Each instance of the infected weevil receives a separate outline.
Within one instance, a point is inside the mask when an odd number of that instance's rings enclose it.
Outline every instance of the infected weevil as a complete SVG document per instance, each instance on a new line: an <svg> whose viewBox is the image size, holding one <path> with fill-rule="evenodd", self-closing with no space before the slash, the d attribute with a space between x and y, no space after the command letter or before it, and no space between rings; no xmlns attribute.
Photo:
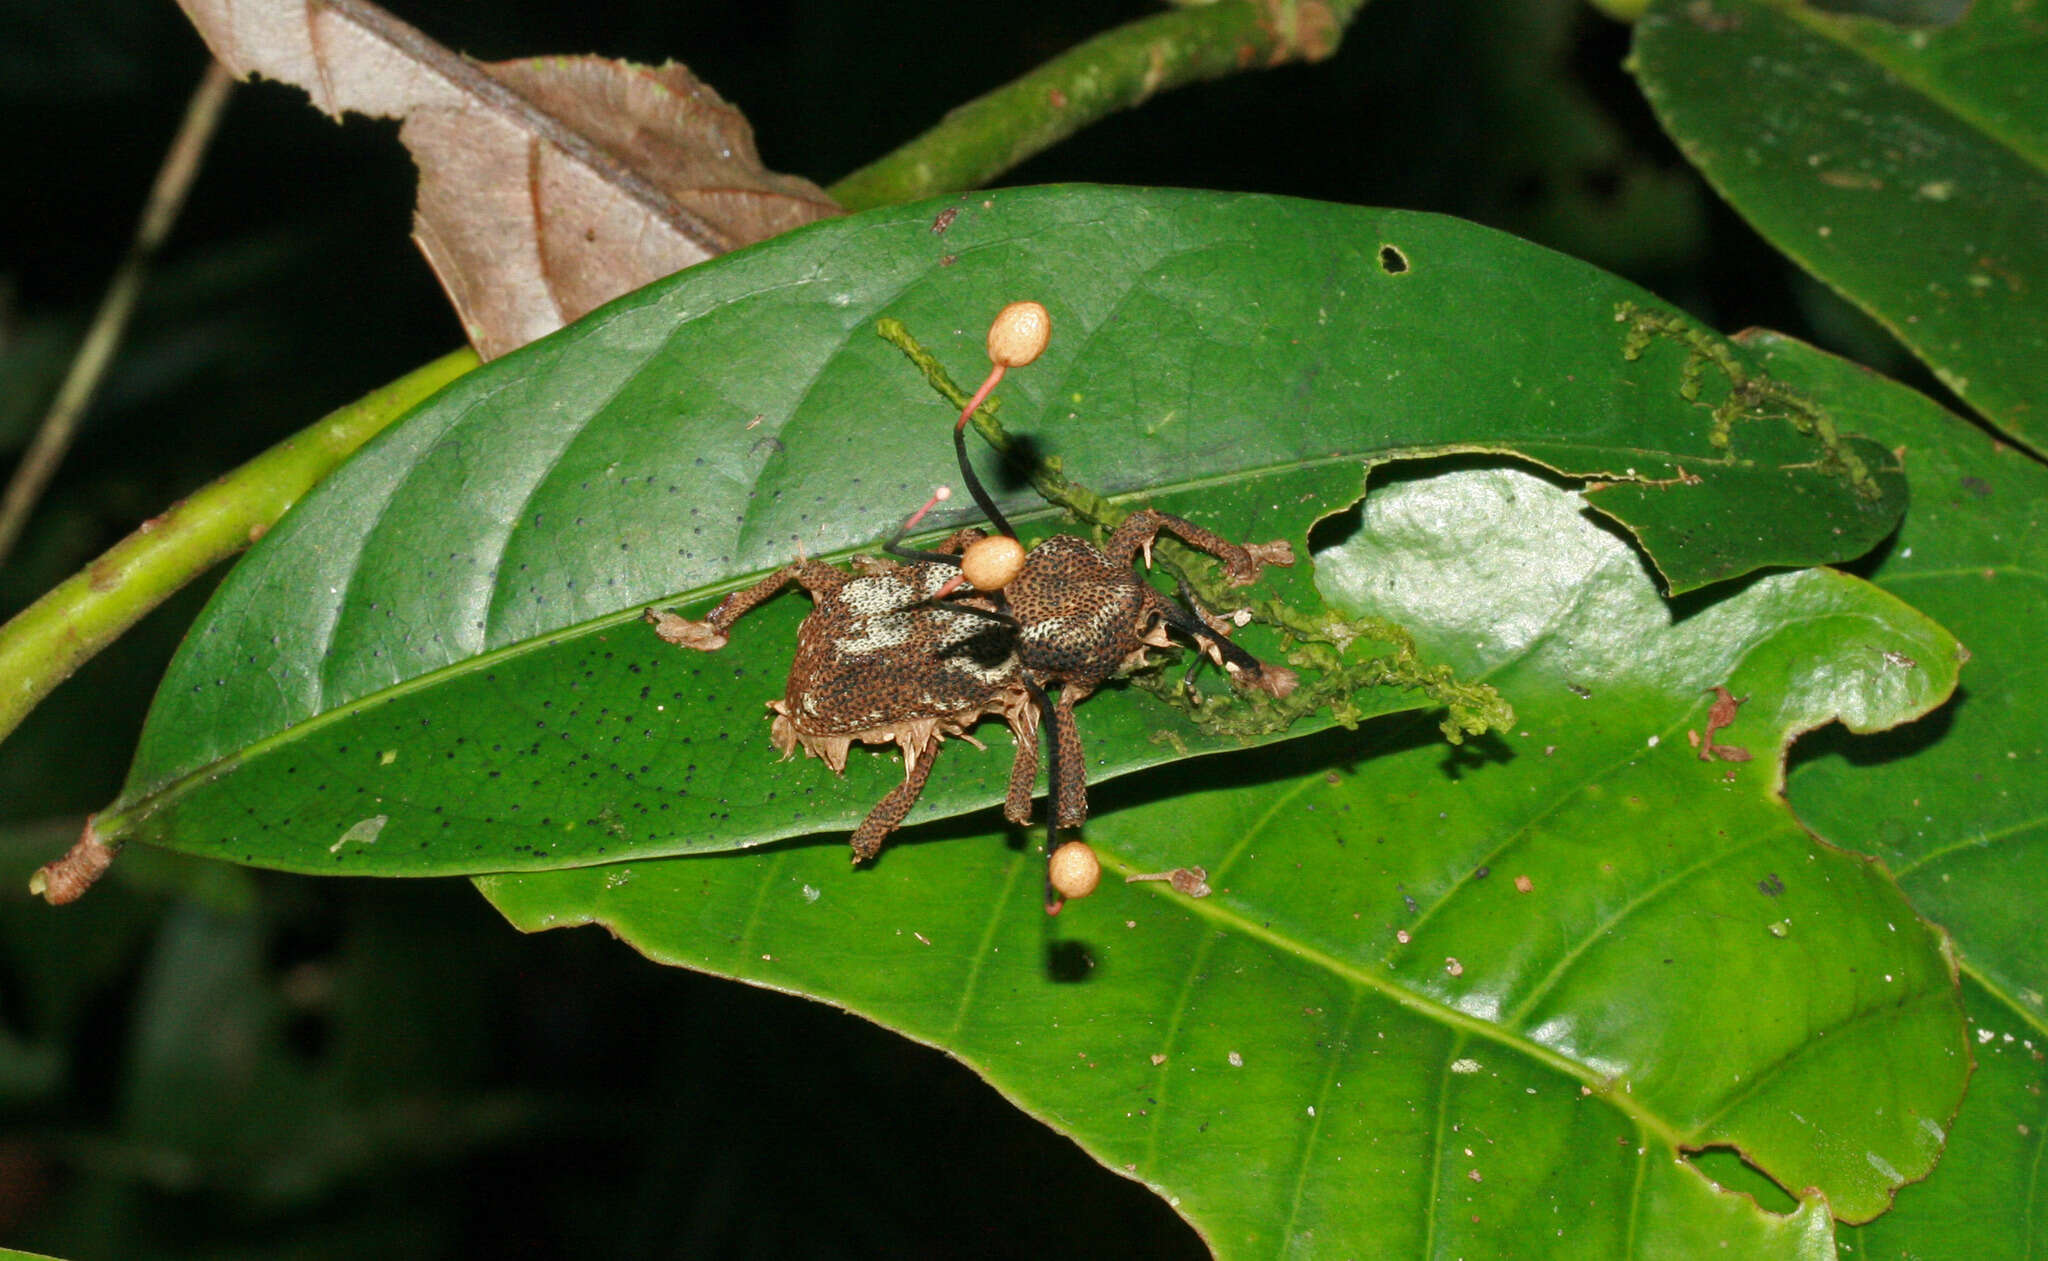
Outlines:
<svg viewBox="0 0 2048 1261"><path fill-rule="evenodd" d="M1266 564L1291 565L1295 559L1287 542L1238 545L1183 519L1146 508L1128 516L1101 547L1073 535L1053 535L1025 551L974 473L964 445L965 424L1009 368L1031 363L1047 344L1050 318L1037 303L1014 303L998 315L987 340L993 369L953 427L961 477L997 534L961 529L931 552L905 548L901 538L946 494L942 488L884 544L895 560L857 558L852 573L818 561L799 561L724 599L702 622L650 609L645 617L667 642L705 651L721 648L737 618L794 582L810 593L815 606L802 624L785 695L770 703L772 739L788 758L800 747L840 771L852 742L896 743L903 751L906 779L879 802L851 836L854 862L872 858L921 793L941 743L951 735L976 743L969 730L984 717L1002 717L1017 740L1004 815L1028 825L1039 761L1047 765L1048 855L1047 911L1092 889L1099 867L1081 842L1057 845L1059 828L1080 828L1087 816L1083 751L1073 707L1104 683L1143 662L1148 649L1168 647L1175 631L1223 669L1236 687L1285 697L1296 685L1294 672L1258 661L1228 637L1228 624L1197 605L1183 586L1184 605L1162 595L1135 571L1162 531L1221 561L1231 585L1249 584Z"/></svg>

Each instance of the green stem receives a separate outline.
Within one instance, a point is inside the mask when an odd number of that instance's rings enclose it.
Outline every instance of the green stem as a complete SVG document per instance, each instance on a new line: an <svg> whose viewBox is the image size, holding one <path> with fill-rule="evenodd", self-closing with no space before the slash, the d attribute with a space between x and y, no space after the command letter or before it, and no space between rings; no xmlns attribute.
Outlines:
<svg viewBox="0 0 2048 1261"><path fill-rule="evenodd" d="M1366 0L1220 0L1210 4L1196 4L1135 21L1092 38L1008 84L955 109L928 132L831 186L830 194L852 212L981 185L1113 112L1136 106L1161 91L1254 69L1323 59L1334 52L1344 30Z"/></svg>
<svg viewBox="0 0 2048 1261"><path fill-rule="evenodd" d="M289 506L362 444L424 398L476 365L475 353L465 349L440 358L338 410L151 519L80 572L53 589L0 628L0 739L5 739L39 701L91 657L189 581L259 538Z"/></svg>

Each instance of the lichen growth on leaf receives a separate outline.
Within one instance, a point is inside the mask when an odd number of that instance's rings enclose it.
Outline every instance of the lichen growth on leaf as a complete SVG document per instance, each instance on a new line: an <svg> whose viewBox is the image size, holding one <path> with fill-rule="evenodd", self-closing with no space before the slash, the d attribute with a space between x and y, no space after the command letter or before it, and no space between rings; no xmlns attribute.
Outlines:
<svg viewBox="0 0 2048 1261"><path fill-rule="evenodd" d="M1732 453L1737 422L1778 420L1791 425L1796 432L1817 442L1821 453L1816 465L1825 474L1845 477L1858 494L1868 499L1879 499L1884 492L1864 460L1853 451L1826 411L1811 398L1763 373L1752 373L1727 344L1671 313L1647 309L1631 301L1617 304L1615 318L1628 326L1622 345L1623 358L1634 361L1655 341L1664 337L1675 341L1687 351L1680 368L1679 393L1688 401L1699 402L1711 366L1727 383L1727 393L1712 409L1708 441L1716 450Z"/></svg>

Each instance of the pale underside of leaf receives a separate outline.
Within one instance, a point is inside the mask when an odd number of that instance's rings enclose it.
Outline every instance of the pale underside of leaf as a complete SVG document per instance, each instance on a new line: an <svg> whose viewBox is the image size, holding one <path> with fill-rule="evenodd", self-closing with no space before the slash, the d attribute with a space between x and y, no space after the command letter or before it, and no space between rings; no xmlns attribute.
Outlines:
<svg viewBox="0 0 2048 1261"><path fill-rule="evenodd" d="M478 353L488 360L552 331L603 303L681 268L840 210L811 182L764 169L745 118L680 65L645 67L593 57L554 57L482 65L461 57L366 0L239 2L235 0L180 0L218 58L240 76L257 74L301 87L329 115L351 112L405 119L401 135L421 170L415 237L445 286Z"/></svg>

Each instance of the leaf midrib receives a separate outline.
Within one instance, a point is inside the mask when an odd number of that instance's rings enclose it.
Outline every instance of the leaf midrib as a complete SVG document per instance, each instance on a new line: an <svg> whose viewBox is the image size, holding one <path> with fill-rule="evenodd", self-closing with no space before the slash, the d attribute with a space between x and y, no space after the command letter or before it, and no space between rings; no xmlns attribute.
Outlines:
<svg viewBox="0 0 2048 1261"><path fill-rule="evenodd" d="M1427 1020L1525 1056L1547 1068L1580 1083L1590 1094L1599 1096L1672 1149L1679 1150L1683 1142L1677 1129L1631 1096L1628 1076L1605 1078L1569 1057L1443 1002L1420 995L1366 969L1253 920L1220 898L1177 899L1176 907L1225 931L1294 957L1361 990L1370 991ZM1098 849L1105 868L1125 876L1138 873L1138 867L1118 854ZM1163 897L1167 894L1151 891L1151 896Z"/></svg>
<svg viewBox="0 0 2048 1261"><path fill-rule="evenodd" d="M648 601L451 662L298 719L213 760L195 765L100 813L102 833L112 836L147 818L196 783L210 781L222 773L382 703L555 646L562 642L633 621L650 604L689 605L749 586L772 571L765 568ZM1358 464L1362 482L1374 468L1388 462L1467 452L1527 456L1501 448L1472 444L1437 445L1342 451L1323 456L1297 458L1152 485L1144 489L1105 497L1115 504L1135 503L1159 497L1194 493L1211 487L1241 484L1317 468ZM1069 516L1063 508L1048 506L1010 515L1017 522L1040 524ZM872 550L871 544L824 554L818 558L839 564ZM1550 442L1547 446L1609 451L1601 444ZM959 523L954 523L921 538L939 540ZM329 635L340 621L342 604L338 602ZM1589 476L1558 469L1565 476ZM1328 510L1342 512L1349 503Z"/></svg>

